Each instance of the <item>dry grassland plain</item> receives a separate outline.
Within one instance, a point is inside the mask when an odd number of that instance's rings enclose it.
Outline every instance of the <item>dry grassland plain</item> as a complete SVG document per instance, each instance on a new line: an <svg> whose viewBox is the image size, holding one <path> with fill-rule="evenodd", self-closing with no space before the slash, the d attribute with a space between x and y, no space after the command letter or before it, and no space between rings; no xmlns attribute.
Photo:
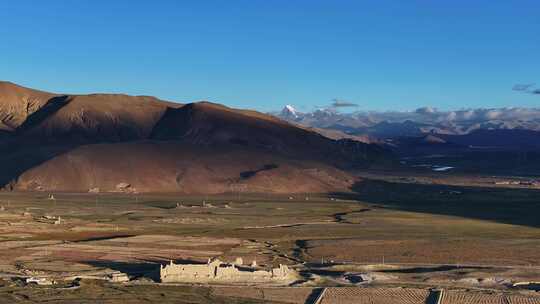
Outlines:
<svg viewBox="0 0 540 304"><path fill-rule="evenodd" d="M297 268L305 278L296 285L308 288L319 286L355 286L359 277L376 287L406 286L423 289L433 287L492 289L520 293L521 291L507 288L509 282L540 281L540 225L538 217L540 193L533 190L402 184L371 180L359 184L354 193L338 193L330 195L305 194L288 196L237 193L217 196L190 196L138 194L86 194L54 193L54 200L46 193L0 193L0 274L3 279L0 291L1 298L24 301L43 298L62 299L64 294L77 295L82 298L114 302L116 298L129 297L133 302L158 299L178 303L234 303L232 299L241 303L243 296L212 292L210 287L201 287L201 292L194 292L198 287L175 287L157 285L159 265L169 262L204 262L213 256L229 262L240 256L247 264L256 259L258 264L267 267L286 264ZM65 282L76 277L82 278L74 293L73 286L48 288L43 287L23 288L13 277L46 276L58 282ZM118 271L128 274L132 280L128 285L114 285L100 280ZM248 303L282 301L277 294L273 299L251 297Z"/></svg>

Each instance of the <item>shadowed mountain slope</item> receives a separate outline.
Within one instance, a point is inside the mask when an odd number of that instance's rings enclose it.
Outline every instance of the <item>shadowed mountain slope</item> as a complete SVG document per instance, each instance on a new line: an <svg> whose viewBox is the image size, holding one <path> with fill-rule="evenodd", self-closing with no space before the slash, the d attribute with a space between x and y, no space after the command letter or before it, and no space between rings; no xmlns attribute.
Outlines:
<svg viewBox="0 0 540 304"><path fill-rule="evenodd" d="M318 160L327 162L342 167L355 167L368 165L384 155L384 151L376 146L350 140L333 140L314 131L301 128L271 116L252 111L230 109L221 105L205 102L188 104L178 109L169 109L155 127L152 133L152 139L163 140L177 140L199 145L233 145L277 153L292 158Z"/></svg>
<svg viewBox="0 0 540 304"><path fill-rule="evenodd" d="M106 191L169 192L188 193L220 193L232 191L257 192L326 192L335 189L347 190L353 181L349 175L333 167L319 162L291 160L271 153L236 146L226 145L215 147L188 144L172 141L167 142L155 141L114 143L112 144L97 144L78 147L24 172L19 178L14 188L21 190L45 190L85 192L91 189ZM118 189L120 184L126 189Z"/></svg>

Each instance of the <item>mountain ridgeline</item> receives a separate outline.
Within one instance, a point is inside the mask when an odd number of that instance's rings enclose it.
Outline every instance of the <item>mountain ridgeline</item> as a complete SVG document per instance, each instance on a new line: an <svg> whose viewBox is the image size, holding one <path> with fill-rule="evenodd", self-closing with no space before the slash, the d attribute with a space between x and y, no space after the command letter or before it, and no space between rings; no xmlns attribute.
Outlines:
<svg viewBox="0 0 540 304"><path fill-rule="evenodd" d="M301 113L288 104L282 111L273 115L298 125L319 129L334 133L334 138L347 137L355 137L366 142L403 141L409 144L413 141L422 139L427 135L432 135L456 145L475 146L510 149L529 149L538 150L540 146L540 108L490 108L466 109L455 111L439 111L434 108L427 107L418 109L412 112L363 112L341 113L332 108L326 109L319 109L312 112Z"/></svg>
<svg viewBox="0 0 540 304"><path fill-rule="evenodd" d="M333 140L312 130L296 126L272 116L252 111L232 109L218 104L204 102L181 104L160 100L153 97L112 94L69 95L44 92L26 88L7 82L0 82L0 164L3 169L0 175L0 184L5 189L31 191L103 191L202 193L219 193L231 191L262 192L321 192L347 190L354 181L348 170L384 165L394 159L388 151L376 145L362 143L351 139Z"/></svg>

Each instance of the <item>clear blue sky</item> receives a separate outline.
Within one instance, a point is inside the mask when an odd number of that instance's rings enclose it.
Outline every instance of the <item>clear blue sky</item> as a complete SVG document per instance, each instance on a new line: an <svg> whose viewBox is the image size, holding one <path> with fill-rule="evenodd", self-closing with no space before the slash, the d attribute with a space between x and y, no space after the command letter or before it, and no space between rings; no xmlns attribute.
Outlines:
<svg viewBox="0 0 540 304"><path fill-rule="evenodd" d="M359 104L361 110L407 110L426 105L447 109L467 107L540 106L540 96L511 90L516 83L540 83L540 1L474 0L421 1L405 0L344 1L340 0L225 0L217 1L57 0L0 0L0 78L36 88L65 93L114 92L151 95L182 102L211 100L232 106L266 111L279 109L285 104L292 104L303 110L330 103L335 97Z"/></svg>

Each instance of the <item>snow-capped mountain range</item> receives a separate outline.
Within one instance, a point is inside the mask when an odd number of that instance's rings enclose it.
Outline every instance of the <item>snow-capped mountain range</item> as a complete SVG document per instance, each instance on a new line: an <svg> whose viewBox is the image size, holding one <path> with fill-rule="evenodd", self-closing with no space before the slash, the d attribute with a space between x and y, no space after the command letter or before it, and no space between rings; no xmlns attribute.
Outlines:
<svg viewBox="0 0 540 304"><path fill-rule="evenodd" d="M281 112L271 113L282 119L307 127L338 131L351 135L371 136L383 139L407 136L420 136L426 134L460 135L469 134L477 130L517 130L540 131L540 109L532 108L518 108L466 109L454 111L442 111L429 107L420 108L411 112L365 112L341 113L332 108L315 110L311 112L303 113L297 110L291 105L286 105Z"/></svg>

